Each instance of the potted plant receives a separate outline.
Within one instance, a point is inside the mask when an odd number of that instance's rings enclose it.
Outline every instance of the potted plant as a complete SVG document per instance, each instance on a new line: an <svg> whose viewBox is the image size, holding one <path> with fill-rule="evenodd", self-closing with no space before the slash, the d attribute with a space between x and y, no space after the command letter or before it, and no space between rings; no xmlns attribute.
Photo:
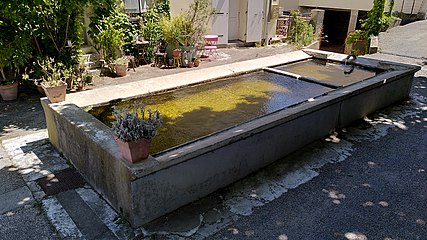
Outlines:
<svg viewBox="0 0 427 240"><path fill-rule="evenodd" d="M211 2L208 0L194 0L190 5L188 10L183 13L170 17L165 17L161 19L160 24L162 30L163 36L168 44L167 50L168 54L168 58L172 58L172 50L179 47L183 53L186 52L192 54L189 57L190 60L195 57L196 53L195 45L199 42L203 40L203 36L206 34L207 28L207 23L214 12L211 6Z"/></svg>
<svg viewBox="0 0 427 240"><path fill-rule="evenodd" d="M112 64L114 67L115 72L118 77L122 77L127 75L127 70L129 61L128 58L124 57L122 57L115 59L112 63Z"/></svg>
<svg viewBox="0 0 427 240"><path fill-rule="evenodd" d="M345 43L345 52L346 54L350 54L352 53L358 55L362 55L366 54L368 47L368 38L366 34L367 33L362 30L357 30L350 32L346 38Z"/></svg>
<svg viewBox="0 0 427 240"><path fill-rule="evenodd" d="M43 73L41 85L44 91L50 102L55 103L60 102L65 100L66 92L66 87L67 87L65 79L72 76L67 75L73 71L66 69L66 66L59 62L55 62L54 58L48 58L38 63L41 68L42 73Z"/></svg>
<svg viewBox="0 0 427 240"><path fill-rule="evenodd" d="M18 82L13 80L9 81L3 79L3 81L0 81L0 95L3 100L6 101L16 100L18 95Z"/></svg>
<svg viewBox="0 0 427 240"><path fill-rule="evenodd" d="M83 81L86 83L84 84L92 85L93 83L93 74L89 72L88 73L87 71L83 73Z"/></svg>
<svg viewBox="0 0 427 240"><path fill-rule="evenodd" d="M120 110L115 106L113 108L113 114L116 120L112 124L112 128L114 135L114 137L120 149L123 158L130 163L136 163L149 157L149 150L152 138L158 134L157 130L162 124L161 114L157 111L145 110L141 104L135 102L133 111L130 111L127 107Z"/></svg>
<svg viewBox="0 0 427 240"><path fill-rule="evenodd" d="M1 76L0 83L0 95L3 100L8 101L17 99L18 93L18 80L21 76L20 72L21 68L27 64L27 62L31 55L31 43L24 32L18 30L8 24L8 21L0 21L0 72Z"/></svg>

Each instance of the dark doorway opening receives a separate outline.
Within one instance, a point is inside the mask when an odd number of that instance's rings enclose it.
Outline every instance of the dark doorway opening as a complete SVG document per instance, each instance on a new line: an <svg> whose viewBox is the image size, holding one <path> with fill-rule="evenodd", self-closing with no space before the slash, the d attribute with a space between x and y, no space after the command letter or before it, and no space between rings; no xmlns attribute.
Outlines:
<svg viewBox="0 0 427 240"><path fill-rule="evenodd" d="M321 46L321 50L343 53L345 45L345 39L347 35L348 28L350 17L350 11L346 11L326 10L325 12L323 25L323 40Z"/></svg>

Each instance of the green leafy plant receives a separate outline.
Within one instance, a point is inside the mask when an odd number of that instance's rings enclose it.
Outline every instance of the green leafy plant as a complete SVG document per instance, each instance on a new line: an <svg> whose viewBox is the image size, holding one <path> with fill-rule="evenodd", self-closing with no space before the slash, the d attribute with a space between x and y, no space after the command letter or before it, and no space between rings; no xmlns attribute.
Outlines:
<svg viewBox="0 0 427 240"><path fill-rule="evenodd" d="M42 78L42 86L47 87L54 87L62 85L66 83L64 82L65 78L72 77L72 71L71 69L66 67L63 63L59 62L57 62L52 58L47 58L37 62L38 63L43 73Z"/></svg>
<svg viewBox="0 0 427 240"><path fill-rule="evenodd" d="M91 18L90 29L88 33L94 44L95 49L97 50L106 62L110 63L123 54L125 44L131 43L134 37L140 35L140 31L138 27L131 23L128 16L124 14L122 4L113 0L107 0L106 3L96 6L94 10L94 14ZM126 49L126 52L132 52L132 49Z"/></svg>
<svg viewBox="0 0 427 240"><path fill-rule="evenodd" d="M112 64L121 65L127 65L129 62L128 58L124 57L120 57L116 59L112 62Z"/></svg>
<svg viewBox="0 0 427 240"><path fill-rule="evenodd" d="M115 106L113 108L113 115L116 120L112 124L112 129L115 135L120 139L125 142L134 141L145 138L146 139L150 139L157 135L157 130L161 127L162 123L162 118L160 112L158 111L145 110L141 103L135 103L132 111L127 108L119 109Z"/></svg>
<svg viewBox="0 0 427 240"><path fill-rule="evenodd" d="M299 11L298 10L294 10L292 11L291 12L291 16L292 20L288 37L288 41L292 44L298 46L296 47L301 47L306 46L310 44L314 41L315 36L314 31L314 27L310 24L302 17L301 16Z"/></svg>
<svg viewBox="0 0 427 240"><path fill-rule="evenodd" d="M366 33L362 30L357 30L350 32L347 36L345 41L347 45L348 44L351 44L357 41L362 40L366 40Z"/></svg>
<svg viewBox="0 0 427 240"><path fill-rule="evenodd" d="M36 59L42 59L46 57L52 57L69 67L78 62L78 55L82 42L83 24L81 20L83 15L84 9L92 3L100 3L108 0L34 0L30 1L14 0L8 0L6 1L0 1L0 52L2 77L14 75L19 77L24 71L30 73L37 79L41 73L40 67Z"/></svg>
<svg viewBox="0 0 427 240"><path fill-rule="evenodd" d="M387 13L385 13L385 8L386 0L374 0L372 9L368 13L368 18L364 20L361 20L362 25L362 29L363 29L367 40L372 36L378 36L380 32L384 30L389 27L391 22L395 19L391 14L392 10L394 6L394 0L389 4L389 8Z"/></svg>
<svg viewBox="0 0 427 240"><path fill-rule="evenodd" d="M207 27L207 23L214 12L208 0L194 0L187 11L172 17L171 18L165 17L160 21L160 25L163 31L163 35L168 44L172 45L173 47L182 46L195 46L195 44L201 41L203 37L206 33Z"/></svg>
<svg viewBox="0 0 427 240"><path fill-rule="evenodd" d="M153 60L155 52L155 48L158 41L160 41L163 37L163 32L160 23L161 19L165 17L168 18L170 17L169 13L170 9L169 4L169 0L156 0L144 15L144 26L142 30L142 34L145 40L149 42L148 46L146 48L147 55L146 58L148 60Z"/></svg>

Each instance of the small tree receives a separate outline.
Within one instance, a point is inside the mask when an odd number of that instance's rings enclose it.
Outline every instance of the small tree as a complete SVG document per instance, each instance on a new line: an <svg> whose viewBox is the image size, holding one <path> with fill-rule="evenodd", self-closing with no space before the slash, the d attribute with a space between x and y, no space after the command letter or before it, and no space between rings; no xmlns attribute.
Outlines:
<svg viewBox="0 0 427 240"><path fill-rule="evenodd" d="M163 38L163 32L160 23L163 17L169 19L170 15L169 14L170 9L169 4L169 0L156 0L144 15L144 26L142 32L144 39L150 43L147 47L147 59L153 59L156 44L159 40Z"/></svg>
<svg viewBox="0 0 427 240"><path fill-rule="evenodd" d="M187 11L176 16L169 18L167 17L163 18L160 24L163 31L163 35L165 39L170 45L193 46L197 43L202 40L202 38L206 33L207 28L207 24L213 12L210 1L208 0L194 0Z"/></svg>
<svg viewBox="0 0 427 240"><path fill-rule="evenodd" d="M0 73L3 80L0 83L7 84L13 81L19 73L21 68L26 65L28 60L31 56L32 49L31 48L31 40L28 29L27 27L20 22L22 20L18 14L20 9L15 8L14 4L6 4L2 2L0 6ZM13 76L10 81L6 81L6 68Z"/></svg>
<svg viewBox="0 0 427 240"><path fill-rule="evenodd" d="M104 58L107 62L111 62L120 57L123 50L122 48L126 43L130 43L135 35L139 35L139 31L136 26L133 25L126 14L124 14L122 3L115 0L106 0L94 6L94 14L91 19L89 35L93 42L95 48Z"/></svg>
<svg viewBox="0 0 427 240"><path fill-rule="evenodd" d="M393 7L394 7L394 1L392 0L389 5L389 8L387 13L385 13L385 8L386 0L374 0L372 9L368 12L368 18L364 20L361 21L362 25L362 29L363 29L367 39L369 39L371 35L372 36L378 36L380 32L387 28L390 24L390 23L393 19L392 15L391 15Z"/></svg>
<svg viewBox="0 0 427 240"><path fill-rule="evenodd" d="M310 24L302 17L300 16L300 12L297 10L292 10L291 12L291 16L292 20L290 30L288 37L288 41L295 45L299 47L305 46L311 44L313 41L315 36L314 31L314 27Z"/></svg>

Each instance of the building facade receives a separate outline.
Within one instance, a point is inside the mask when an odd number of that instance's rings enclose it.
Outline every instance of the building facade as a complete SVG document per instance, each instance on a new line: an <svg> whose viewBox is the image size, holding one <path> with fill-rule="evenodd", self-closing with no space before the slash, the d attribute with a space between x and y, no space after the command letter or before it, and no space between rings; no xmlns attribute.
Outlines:
<svg viewBox="0 0 427 240"><path fill-rule="evenodd" d="M256 42L260 42L264 39L268 39L270 34L273 33L276 26L276 20L278 17L278 12L279 0L212 0L212 6L215 11L215 13L208 24L209 30L208 34L214 34L219 36L218 44L226 44L232 41L242 41L247 43ZM171 15L175 15L186 10L193 0L170 0Z"/></svg>

